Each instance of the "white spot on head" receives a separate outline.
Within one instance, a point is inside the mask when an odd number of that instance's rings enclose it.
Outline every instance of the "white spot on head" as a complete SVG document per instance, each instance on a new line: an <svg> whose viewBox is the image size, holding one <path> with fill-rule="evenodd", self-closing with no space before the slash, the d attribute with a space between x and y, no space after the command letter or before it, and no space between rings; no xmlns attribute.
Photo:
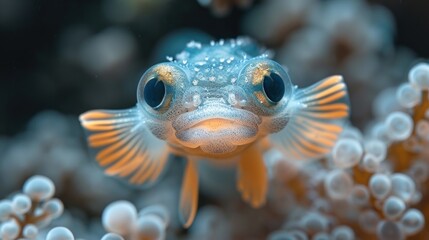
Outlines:
<svg viewBox="0 0 429 240"><path fill-rule="evenodd" d="M188 43L187 46L189 48L195 48L200 49L202 46L202 44L198 42L192 41Z"/></svg>
<svg viewBox="0 0 429 240"><path fill-rule="evenodd" d="M199 106L202 102L201 98L199 94L197 94L193 96L193 106L195 107Z"/></svg>
<svg viewBox="0 0 429 240"><path fill-rule="evenodd" d="M231 93L229 93L228 96L228 102L233 106L237 105L238 104L235 94Z"/></svg>

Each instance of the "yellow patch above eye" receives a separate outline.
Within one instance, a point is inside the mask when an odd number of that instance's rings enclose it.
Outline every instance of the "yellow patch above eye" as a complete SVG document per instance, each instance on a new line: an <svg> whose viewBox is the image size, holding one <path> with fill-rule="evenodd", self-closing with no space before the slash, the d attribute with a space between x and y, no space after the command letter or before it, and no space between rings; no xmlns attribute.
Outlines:
<svg viewBox="0 0 429 240"><path fill-rule="evenodd" d="M268 64L264 63L259 63L254 69L252 75L252 84L255 85L260 84L264 78L266 76L270 75L270 67Z"/></svg>
<svg viewBox="0 0 429 240"><path fill-rule="evenodd" d="M155 68L155 70L154 70L157 75L159 79L170 85L172 85L173 84L175 80L174 75L174 71L173 67L167 65L163 65Z"/></svg>

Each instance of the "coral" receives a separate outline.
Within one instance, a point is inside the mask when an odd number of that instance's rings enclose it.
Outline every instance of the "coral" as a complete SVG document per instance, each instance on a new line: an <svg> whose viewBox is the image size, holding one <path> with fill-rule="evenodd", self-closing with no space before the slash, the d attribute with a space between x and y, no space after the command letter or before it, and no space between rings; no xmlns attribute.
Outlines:
<svg viewBox="0 0 429 240"><path fill-rule="evenodd" d="M427 189L428 170L427 155L425 148L427 133L427 128L421 124L427 121L426 114L428 106L427 87L427 81L429 74L426 64L422 63L413 67L409 73L409 83L404 84L397 88L397 101L401 110L390 112L370 128L367 132L363 133L355 129L346 129L331 153L320 164L316 169L317 174L307 166L301 170L307 173L307 178L300 178L307 185L303 198L298 201L302 207L291 212L282 228L270 235L271 240L301 235L309 238L322 239L330 234L328 239L336 239L340 231L345 239L354 239L354 236L365 239L423 239L428 234L425 225ZM404 86L407 86L409 94L404 94Z"/></svg>
<svg viewBox="0 0 429 240"><path fill-rule="evenodd" d="M122 239L145 240L161 240L166 238L166 230L169 224L169 218L170 218L168 210L163 205L151 205L141 209L137 214L137 210L133 204L127 201L120 201L113 202L107 206L103 212L101 221L104 228L108 233L104 234L101 238L103 240L118 240ZM71 239L75 239L71 230L65 227L57 227L50 230L47 234L46 239L52 240Z"/></svg>
<svg viewBox="0 0 429 240"><path fill-rule="evenodd" d="M171 0L104 0L89 4L88 12L79 12L79 21L73 21L73 16L66 15L57 32L41 31L40 35L58 36L42 45L45 39L34 35L38 54L28 54L29 47L11 48L15 59L22 56L16 51L22 48L26 58L37 56L29 69L17 64L18 72L29 72L24 77L34 84L19 88L19 100L28 95L23 106L4 87L7 81L15 87L14 75L2 74L4 81L1 105L13 109L14 116L7 112L1 115L9 120L0 122L10 135L0 134L0 220L0 239L85 239L89 240L154 239L310 239L315 240L344 239L423 240L429 237L429 64L423 60L417 61L411 50L395 45L394 39L396 26L390 13L382 7L363 0L272 0L256 1L224 0L198 1L200 5L211 9L216 16L224 16L236 7L250 7L244 11L209 24L204 23L211 17L205 10L196 18L189 16L178 19L178 15L187 11L190 4ZM271 149L263 155L270 180L266 205L255 210L243 202L235 188L236 174L235 168L201 163L198 167L200 174L200 204L194 224L185 231L178 220L177 204L183 169L183 159L171 159L170 165L158 183L152 188L136 188L105 175L95 164L84 142L83 132L77 121L77 113L94 107L122 107L133 101L137 76L152 61L165 61L165 55L171 56L189 40L208 42L213 38L194 29L172 35L162 42L158 39L167 33L166 21L174 28L181 26L199 27L216 37L234 37L239 34L247 34L273 50L277 60L287 68L292 80L300 85L306 85L332 74L343 74L351 96L352 123L348 125L330 153L322 158L311 161L292 161L281 152ZM0 3L0 27L7 30L14 42L13 29L23 28L25 37L29 28L40 31L37 24L24 28L28 18L38 13L29 2L8 0ZM44 109L54 108L63 112L46 111L36 114L19 133L13 135L22 125L13 123L40 110L30 102L41 103ZM222 25L242 16L242 22L231 23L231 29L242 27L243 32L232 32ZM155 41L161 44L148 57ZM193 11L202 9L192 0ZM201 26L215 26L219 30L205 29ZM26 40L24 45L29 46L34 42ZM66 6L78 9L75 5Z"/></svg>
<svg viewBox="0 0 429 240"><path fill-rule="evenodd" d="M53 183L50 179L43 176L36 175L30 178L25 182L21 193L17 193L6 199L0 201L0 233L1 239L8 240L24 238L27 239L36 239L40 228L42 228L48 225L62 214L64 208L62 202L56 198L52 198L55 193L55 187Z"/></svg>
<svg viewBox="0 0 429 240"><path fill-rule="evenodd" d="M161 205L152 205L142 209L141 209L138 214L136 209L132 203L125 201L118 201L112 203L107 206L103 213L102 220L104 228L110 233L104 235L102 239L124 239L147 240L158 240L165 239L166 235L166 229L169 223L169 214L167 209Z"/></svg>
<svg viewBox="0 0 429 240"><path fill-rule="evenodd" d="M48 178L44 176L36 175L31 177L25 182L21 193L16 193L5 199L0 201L0 238L6 240L22 239L71 240L75 239L73 232L69 229L76 229L76 225L69 221L64 221L64 216L62 216L64 209L62 201L57 198L53 198L55 191L54 183ZM166 229L170 222L170 216L169 211L165 206L158 204L154 205L150 205L142 209L137 213L136 207L131 203L123 200L110 203L104 210L102 216L102 224L108 233L103 235L100 239L107 240L121 239L148 240L158 240L165 239L166 235ZM100 238L94 236L95 231L100 232L96 227L93 234L87 234L88 239ZM82 236L82 228L78 229L77 236Z"/></svg>

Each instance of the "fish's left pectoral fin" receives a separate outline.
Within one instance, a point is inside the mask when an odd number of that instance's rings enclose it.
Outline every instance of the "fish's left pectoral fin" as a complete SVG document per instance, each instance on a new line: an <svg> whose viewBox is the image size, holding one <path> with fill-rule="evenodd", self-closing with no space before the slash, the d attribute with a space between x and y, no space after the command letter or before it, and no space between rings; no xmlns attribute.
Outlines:
<svg viewBox="0 0 429 240"><path fill-rule="evenodd" d="M179 214L180 219L184 227L187 228L191 226L194 220L196 213L198 205L198 193L199 183L198 172L195 160L187 160L187 164L185 170L182 182L182 186L180 199Z"/></svg>
<svg viewBox="0 0 429 240"><path fill-rule="evenodd" d="M253 146L248 149L244 151L238 163L238 171L237 188L241 193L243 200L249 203L252 207L256 208L260 207L265 204L268 185L268 181L267 170L263 158L263 156L260 150L257 146Z"/></svg>
<svg viewBox="0 0 429 240"><path fill-rule="evenodd" d="M286 111L288 115L289 121L285 128L279 132L272 135L271 138L273 144L278 146L290 160L313 159L325 155L332 149L343 129L344 124L349 115L349 103L347 89L342 77L337 75L327 78L307 88L297 90Z"/></svg>
<svg viewBox="0 0 429 240"><path fill-rule="evenodd" d="M147 128L144 123L145 119L136 107L135 108L120 110L95 110L84 113L80 117L81 124L87 132L88 145L95 154L95 158L106 174L123 178L134 184L142 185L154 183L161 174L166 164L168 157L168 151L165 142L155 137Z"/></svg>

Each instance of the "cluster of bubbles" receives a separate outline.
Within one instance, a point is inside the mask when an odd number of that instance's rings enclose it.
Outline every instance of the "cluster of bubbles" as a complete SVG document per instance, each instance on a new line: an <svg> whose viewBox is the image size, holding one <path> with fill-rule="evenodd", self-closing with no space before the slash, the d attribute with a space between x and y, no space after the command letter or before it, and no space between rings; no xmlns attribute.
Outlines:
<svg viewBox="0 0 429 240"><path fill-rule="evenodd" d="M0 238L4 240L26 239L31 240L75 240L73 233L69 228L62 226L56 226L64 223L60 217L64 212L64 206L61 200L53 197L55 193L55 186L51 179L40 175L35 175L26 180L24 184L21 192L12 194L9 198L0 201ZM170 222L170 217L169 210L164 206L160 204L156 204L145 207L138 212L136 208L131 202L122 200L110 203L103 211L102 216L102 225L108 233L101 237L102 240L122 240L126 239L141 240L161 240L166 238L166 229ZM94 236L88 237L93 240Z"/></svg>
<svg viewBox="0 0 429 240"><path fill-rule="evenodd" d="M161 240L166 238L166 229L169 223L169 214L167 209L161 205L152 205L142 209L138 213L135 206L130 202L121 200L113 202L104 209L102 216L102 224L107 233L102 236L100 240L122 240L126 239L141 240ZM46 240L76 240L71 230L66 227L60 226L52 229L46 234Z"/></svg>
<svg viewBox="0 0 429 240"><path fill-rule="evenodd" d="M62 201L53 197L55 193L55 187L53 183L49 178L40 175L36 175L26 180L21 192L13 194L6 199L0 201L0 238L6 240L23 239L36 239L39 234L39 229L47 226L55 219L59 217L63 213L64 207ZM50 238L54 240L59 238Z"/></svg>
<svg viewBox="0 0 429 240"><path fill-rule="evenodd" d="M166 238L166 229L169 223L169 218L170 218L168 210L163 205L153 205L143 208L138 213L135 206L131 203L127 201L117 201L108 205L103 212L102 219L103 226L109 233L103 236L101 240L121 240L126 239L145 240L149 239L154 240L161 240Z"/></svg>
<svg viewBox="0 0 429 240"><path fill-rule="evenodd" d="M354 238L392 240L415 239L425 239L429 233L425 227L429 215L427 211L429 168L427 145L428 131L425 125L428 119L429 99L428 95L429 71L429 64L420 63L411 68L408 77L409 81L396 88L395 101L396 107L390 112L386 112L369 124L364 132L350 126L346 128L329 155L320 161L303 165L300 171L303 173L293 176L304 182L304 189L293 189L296 198L295 209L288 213L284 224L270 235L270 239L356 239ZM284 182L282 191L291 190L289 182L279 179ZM341 232L341 238L336 237L337 232Z"/></svg>

